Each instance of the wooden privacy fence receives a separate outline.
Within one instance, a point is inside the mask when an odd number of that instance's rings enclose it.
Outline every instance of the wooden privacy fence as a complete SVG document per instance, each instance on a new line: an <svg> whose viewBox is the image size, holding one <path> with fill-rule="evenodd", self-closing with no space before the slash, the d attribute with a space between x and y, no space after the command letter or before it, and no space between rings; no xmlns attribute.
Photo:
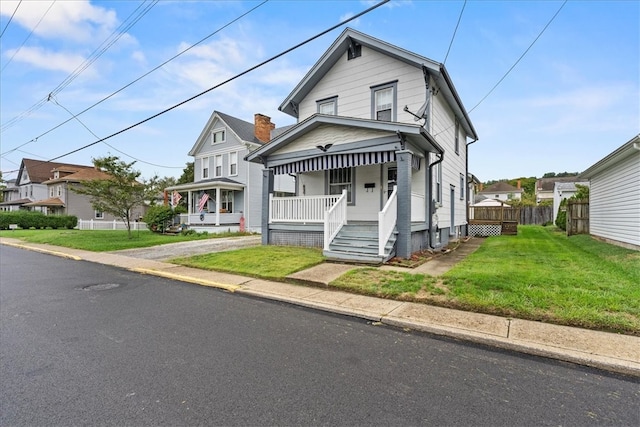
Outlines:
<svg viewBox="0 0 640 427"><path fill-rule="evenodd" d="M566 217L566 231L568 236L579 234L589 234L589 199L581 200L573 200L569 199L567 204Z"/></svg>
<svg viewBox="0 0 640 427"><path fill-rule="evenodd" d="M547 206L501 207L477 207L469 206L469 219L476 221L494 221L498 222L509 221L515 221L519 224L526 225L542 225L554 222L553 213L553 206Z"/></svg>

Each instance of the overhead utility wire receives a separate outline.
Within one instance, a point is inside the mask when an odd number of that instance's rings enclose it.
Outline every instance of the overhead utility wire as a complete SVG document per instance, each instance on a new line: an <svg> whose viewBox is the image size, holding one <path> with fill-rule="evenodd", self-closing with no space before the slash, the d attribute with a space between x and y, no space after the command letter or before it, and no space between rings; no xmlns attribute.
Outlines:
<svg viewBox="0 0 640 427"><path fill-rule="evenodd" d="M208 39L239 20L255 10L269 1L270 0L264 0L264 1L216 30L190 46L137 78L114 92L98 101L75 115L43 133L33 139L22 144L0 155L2 157L28 144L33 142L64 125L74 119L74 117L81 115L136 83L142 79L180 56Z"/></svg>
<svg viewBox="0 0 640 427"><path fill-rule="evenodd" d="M211 91L243 76L275 60L322 36L347 23L358 18L390 1L388 0L383 0L373 6L345 20L290 48L220 83L185 100L149 117L130 126L94 142L51 159L48 161L53 161L85 149L118 135L123 133L179 107Z"/></svg>
<svg viewBox="0 0 640 427"><path fill-rule="evenodd" d="M57 0L53 0L45 12L24 40L17 50L16 49L7 62L2 68L0 71L4 71L5 68L11 63L13 59L22 48L25 44L30 38L38 27L42 21L49 12Z"/></svg>
<svg viewBox="0 0 640 427"><path fill-rule="evenodd" d="M458 20L451 39L447 52L444 59L443 64L446 64L446 61L448 57L450 51L458 29L464 10L466 6L467 0L465 0L460 13Z"/></svg>
<svg viewBox="0 0 640 427"><path fill-rule="evenodd" d="M474 107L469 110L469 114L474 110L494 91L509 74L528 52L542 35L557 16L566 4L568 0L565 0L556 12L529 46L510 68L507 71L502 77L491 89Z"/></svg>
<svg viewBox="0 0 640 427"><path fill-rule="evenodd" d="M103 55L105 51L124 35L125 31L128 30L140 20L159 0L155 0L149 7L149 5L137 15L132 23L128 23L132 17L142 6L146 0L134 10L118 28L112 32L110 36L105 39L89 56L84 62L80 65L55 88L49 94L57 94L65 88L87 68L101 56ZM12 118L1 126L0 133L4 131L39 109L50 99L48 95L27 110L19 115ZM105 44L108 44L105 48Z"/></svg>
<svg viewBox="0 0 640 427"><path fill-rule="evenodd" d="M5 32L12 20L16 13L22 2L22 0L20 0L13 12L7 23L5 27L0 34L0 39L4 34Z"/></svg>
<svg viewBox="0 0 640 427"><path fill-rule="evenodd" d="M153 166L164 168L182 169L184 166L171 166L161 165L149 162L142 160L120 150L115 147L104 141L102 142L112 149L130 158L139 162ZM90 133L97 138L101 138L90 129L90 128L68 109L61 104L52 96L51 99L54 103L62 108L67 112Z"/></svg>

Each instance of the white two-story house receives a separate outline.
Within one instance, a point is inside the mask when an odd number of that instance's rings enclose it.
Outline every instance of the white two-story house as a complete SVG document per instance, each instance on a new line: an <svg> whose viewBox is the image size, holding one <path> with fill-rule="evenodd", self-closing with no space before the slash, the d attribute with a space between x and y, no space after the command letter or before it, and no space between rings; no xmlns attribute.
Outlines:
<svg viewBox="0 0 640 427"><path fill-rule="evenodd" d="M192 229L211 232L236 231L243 228L247 231L261 232L262 186L262 169L259 165L247 162L244 158L251 151L268 142L272 137L287 128L276 129L269 116L254 114L254 124L218 111L214 111L188 154L194 158L194 182L170 187L165 190L172 195L176 193L187 199L188 214L181 216L181 222ZM294 178L284 174L275 183L276 190L280 195L294 194Z"/></svg>
<svg viewBox="0 0 640 427"><path fill-rule="evenodd" d="M420 249L441 247L466 232L467 143L477 140L477 135L444 65L354 30L346 29L320 58L282 103L280 110L296 118L297 124L249 154L248 161L263 164L262 217L262 243L322 247L329 258L367 262L380 262L395 256L407 258ZM290 174L296 175L296 197L277 197L273 190L276 177Z"/></svg>

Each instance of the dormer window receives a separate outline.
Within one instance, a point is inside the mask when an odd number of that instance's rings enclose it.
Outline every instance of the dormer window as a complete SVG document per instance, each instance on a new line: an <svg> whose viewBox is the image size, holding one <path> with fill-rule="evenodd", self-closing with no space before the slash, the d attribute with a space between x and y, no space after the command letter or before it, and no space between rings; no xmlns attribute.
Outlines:
<svg viewBox="0 0 640 427"><path fill-rule="evenodd" d="M396 90L397 82L393 82L387 84L371 87L372 93L372 119L383 121L396 121Z"/></svg>
<svg viewBox="0 0 640 427"><path fill-rule="evenodd" d="M225 129L216 129L212 131L211 138L211 143L213 144L225 142L226 138L226 133Z"/></svg>
<svg viewBox="0 0 640 427"><path fill-rule="evenodd" d="M337 115L337 96L335 97L329 98L317 101L317 112L321 114L332 115Z"/></svg>

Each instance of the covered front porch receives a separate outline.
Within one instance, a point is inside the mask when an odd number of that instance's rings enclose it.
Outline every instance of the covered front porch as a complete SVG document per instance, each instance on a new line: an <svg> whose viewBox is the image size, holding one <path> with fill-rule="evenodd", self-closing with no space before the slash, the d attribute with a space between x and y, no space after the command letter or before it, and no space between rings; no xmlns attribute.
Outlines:
<svg viewBox="0 0 640 427"><path fill-rule="evenodd" d="M168 201L174 208L186 196L186 203L187 213L180 214L180 224L189 228L199 231L217 232L228 231L238 231L244 228L245 185L225 178L221 178L182 185L167 187Z"/></svg>

